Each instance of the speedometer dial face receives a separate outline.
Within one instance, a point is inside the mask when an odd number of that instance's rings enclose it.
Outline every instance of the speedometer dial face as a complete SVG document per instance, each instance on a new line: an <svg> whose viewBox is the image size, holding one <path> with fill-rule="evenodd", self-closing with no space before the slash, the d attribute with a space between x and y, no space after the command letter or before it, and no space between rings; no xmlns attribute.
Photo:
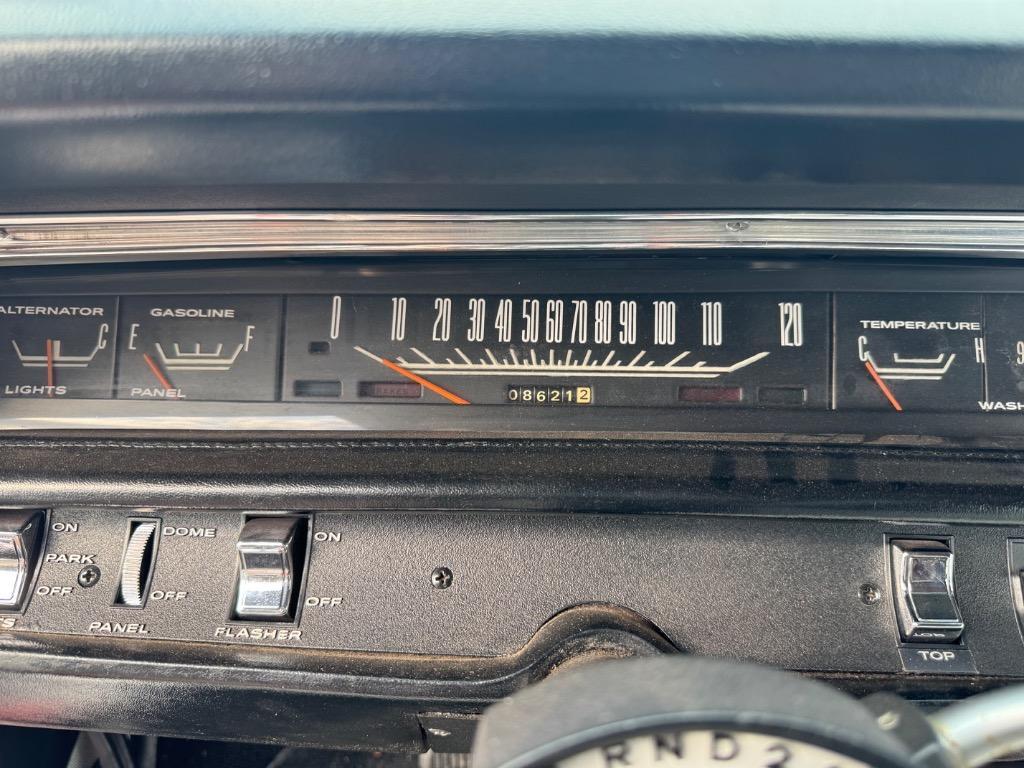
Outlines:
<svg viewBox="0 0 1024 768"><path fill-rule="evenodd" d="M304 296L288 298L284 399L376 402L586 407L612 406L775 407L822 408L827 406L828 298L820 294L666 294L618 296L528 295L450 295Z"/></svg>

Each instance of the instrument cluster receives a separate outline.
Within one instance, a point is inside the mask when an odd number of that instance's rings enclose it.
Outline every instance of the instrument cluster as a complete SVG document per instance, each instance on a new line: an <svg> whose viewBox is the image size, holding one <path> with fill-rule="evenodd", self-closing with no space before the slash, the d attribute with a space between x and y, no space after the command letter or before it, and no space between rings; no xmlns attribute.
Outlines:
<svg viewBox="0 0 1024 768"><path fill-rule="evenodd" d="M46 417L104 419L213 416L210 404L234 404L230 417L299 419L305 427L372 430L681 432L716 429L734 432L850 432L849 414L885 414L884 429L901 435L899 418L914 414L963 414L1012 420L1024 407L1024 294L992 269L972 273L979 288L931 275L939 289L904 289L913 268L890 272L815 266L797 274L767 262L711 270L701 261L580 262L578 270L539 261L526 266L479 263L472 271L422 265L376 269L259 267L238 287L225 277L244 270L189 270L176 276L177 285L202 286L203 291L137 292L145 275L133 274L122 291L89 293L31 292L31 280L0 299L0 422Z"/></svg>

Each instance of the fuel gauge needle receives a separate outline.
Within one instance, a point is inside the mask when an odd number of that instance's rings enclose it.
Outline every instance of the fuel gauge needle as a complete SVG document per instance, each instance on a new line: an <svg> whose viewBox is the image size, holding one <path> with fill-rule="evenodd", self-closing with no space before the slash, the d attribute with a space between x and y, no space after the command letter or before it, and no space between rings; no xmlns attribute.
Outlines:
<svg viewBox="0 0 1024 768"><path fill-rule="evenodd" d="M880 376L872 363L869 360L864 363L868 372L876 384L897 412L903 412L902 407L888 386Z"/></svg>
<svg viewBox="0 0 1024 768"><path fill-rule="evenodd" d="M174 387L156 363L148 353L143 353L143 358L149 368L163 388L167 390L172 390Z"/></svg>
<svg viewBox="0 0 1024 768"><path fill-rule="evenodd" d="M457 405L470 405L469 401L450 391L389 360L376 355L361 347L355 346L356 350L393 371L423 386L444 398Z"/></svg>

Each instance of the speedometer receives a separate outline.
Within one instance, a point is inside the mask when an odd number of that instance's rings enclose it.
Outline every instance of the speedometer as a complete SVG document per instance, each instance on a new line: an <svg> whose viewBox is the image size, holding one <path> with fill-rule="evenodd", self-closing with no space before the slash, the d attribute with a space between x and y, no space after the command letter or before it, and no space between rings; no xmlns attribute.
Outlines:
<svg viewBox="0 0 1024 768"><path fill-rule="evenodd" d="M284 397L293 400L324 399L350 401L430 402L442 404L586 407L607 405L630 406L700 405L823 408L827 407L828 302L823 294L665 294L633 295L456 295L310 296L290 297Z"/></svg>

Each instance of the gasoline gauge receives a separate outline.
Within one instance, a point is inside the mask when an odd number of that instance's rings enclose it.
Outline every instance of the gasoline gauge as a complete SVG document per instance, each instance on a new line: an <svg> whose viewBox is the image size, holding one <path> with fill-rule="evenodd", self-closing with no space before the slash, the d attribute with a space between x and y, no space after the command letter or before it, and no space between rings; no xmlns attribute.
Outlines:
<svg viewBox="0 0 1024 768"><path fill-rule="evenodd" d="M119 337L119 364L116 389L118 398L152 400L270 401L275 399L277 388L277 354L281 320L281 301L278 297L198 296L153 296L125 298L122 303Z"/></svg>

